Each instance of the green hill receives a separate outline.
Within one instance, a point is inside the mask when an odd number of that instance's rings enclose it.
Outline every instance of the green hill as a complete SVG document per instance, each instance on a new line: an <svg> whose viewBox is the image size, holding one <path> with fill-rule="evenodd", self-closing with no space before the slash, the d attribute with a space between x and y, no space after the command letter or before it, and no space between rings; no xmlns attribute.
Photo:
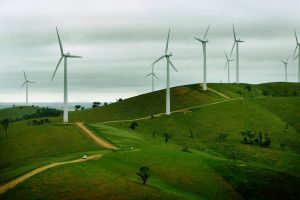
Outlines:
<svg viewBox="0 0 300 200"><path fill-rule="evenodd" d="M183 112L176 112L169 116L158 115L151 119L136 120L137 126L135 130L129 128L132 121L108 123L101 123L113 120L132 119L157 114L164 112L165 91L163 90L127 99L120 102L98 108L72 112L69 117L73 121L85 121L91 130L120 147L120 151L108 153L98 160L62 166L45 171L33 177L1 196L1 199L18 199L22 197L29 197L33 199L188 199L300 199L298 188L300 181L300 138L299 131L300 123L299 96L300 84L286 83L269 83L256 85L242 84L208 84L214 91L202 91L200 85L190 85L172 88L172 111L189 108ZM12 138L6 147L6 152L10 149L9 145L18 145L39 134L43 136L45 144L31 143L30 147L22 146L26 150L23 157L13 153L10 159L4 155L2 163L17 163L19 159L25 162L31 162L25 155L51 155L56 152L68 156L73 151L80 152L96 150L89 140L85 140L75 127L52 124L40 129L28 126L26 122L18 122L13 125L17 135L19 130L23 130L20 138L16 139ZM152 172L146 186L142 185L136 174L141 166L148 166ZM253 144L245 144L242 132L246 131L255 132L253 139ZM61 145L52 147L51 144L56 143L47 130L51 130L59 140ZM271 144L265 148L263 142L268 135ZM173 136L165 143L164 133L168 133ZM262 142L259 141L259 132L262 132ZM53 118L52 121L60 121L62 118ZM22 165L16 164L15 171ZM27 135L31 131L35 135ZM46 162L50 161L44 156ZM12 149L20 154L17 149Z"/></svg>
<svg viewBox="0 0 300 200"><path fill-rule="evenodd" d="M0 120L7 118L12 120L19 119L23 118L23 116L33 114L37 112L39 108L38 107L28 106L17 106L15 107L8 108L2 109L0 109Z"/></svg>

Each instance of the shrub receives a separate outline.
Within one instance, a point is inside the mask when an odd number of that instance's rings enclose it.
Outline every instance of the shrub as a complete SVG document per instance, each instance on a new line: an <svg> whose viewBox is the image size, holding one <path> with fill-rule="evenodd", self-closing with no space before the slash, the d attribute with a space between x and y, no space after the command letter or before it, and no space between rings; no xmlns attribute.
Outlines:
<svg viewBox="0 0 300 200"><path fill-rule="evenodd" d="M138 125L136 122L132 122L130 126L128 127L131 128L133 130L135 130Z"/></svg>
<svg viewBox="0 0 300 200"><path fill-rule="evenodd" d="M164 133L163 135L165 139L166 144L171 137L172 139L172 134L168 133Z"/></svg>
<svg viewBox="0 0 300 200"><path fill-rule="evenodd" d="M226 133L220 133L216 140L222 142L220 141L225 141L228 136L228 134Z"/></svg>
<svg viewBox="0 0 300 200"><path fill-rule="evenodd" d="M186 146L181 150L184 152L193 153L189 150L188 146Z"/></svg>
<svg viewBox="0 0 300 200"><path fill-rule="evenodd" d="M255 137L255 132L248 130L244 131L241 132L241 133L243 137L243 143L246 144L251 144L255 143L253 141L254 135Z"/></svg>

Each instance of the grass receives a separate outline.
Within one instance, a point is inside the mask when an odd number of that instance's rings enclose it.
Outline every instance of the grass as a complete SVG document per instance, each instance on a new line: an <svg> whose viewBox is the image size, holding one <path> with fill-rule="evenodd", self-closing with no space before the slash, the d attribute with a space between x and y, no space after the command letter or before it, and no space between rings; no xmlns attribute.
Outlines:
<svg viewBox="0 0 300 200"><path fill-rule="evenodd" d="M82 111L72 112L70 117L72 121L85 121L91 130L121 148L118 152L107 153L99 160L85 162L56 167L43 172L33 177L1 196L0 199L19 199L25 197L33 199L184 199L300 199L298 188L300 181L300 138L299 131L300 123L299 108L300 98L298 94L300 84L286 83L271 83L258 85L240 84L209 84L210 87L232 98L244 97L241 99L192 109L188 112L175 113L170 116L162 116L151 119L137 121L138 125L137 130L129 129L130 122L100 124L104 121L136 118L164 112L164 91L159 91L131 98L123 101L99 108ZM47 162L52 159L69 159L85 152L92 154L99 149L88 139L84 140L78 129L72 126L44 125L34 130L24 122L13 123L16 137L21 131L20 138L12 138L6 147L6 152L15 140L16 145L40 135L48 142L42 143L45 148L37 147L31 144L32 148L23 147L27 156L21 157L14 153L10 160L3 157L3 163L8 162L7 166L15 166L14 170L22 169L22 162L30 162L31 153L41 148L37 156ZM172 110L223 101L225 99L210 91L203 92L198 84L172 88ZM242 144L241 131L251 130L269 133L272 143L270 147L266 148L256 145ZM136 173L141 166L150 167L151 173L147 186L143 186ZM164 142L163 133L170 132L173 136L168 143ZM216 140L220 133L227 133L228 137L223 141ZM52 138L49 132L55 132L55 138L59 140L62 145L50 146L58 141ZM181 151L187 146L190 152ZM236 155L236 161L232 160L232 155ZM3 177L6 172L4 168L2 172ZM53 117L53 122L60 119Z"/></svg>
<svg viewBox="0 0 300 200"><path fill-rule="evenodd" d="M1 182L6 181L27 171L43 164L49 160L53 161L54 158L66 157L70 155L78 153L82 155L89 151L95 151L101 149L93 141L88 138L74 125L46 124L38 126L36 125L28 125L26 120L20 122L12 123L9 128L7 135L1 134L0 139L0 178Z"/></svg>
<svg viewBox="0 0 300 200"><path fill-rule="evenodd" d="M28 106L17 106L15 107L8 108L2 109L0 109L0 120L7 118L10 119L20 119L25 115L29 114L33 114L37 112L39 108L38 107Z"/></svg>

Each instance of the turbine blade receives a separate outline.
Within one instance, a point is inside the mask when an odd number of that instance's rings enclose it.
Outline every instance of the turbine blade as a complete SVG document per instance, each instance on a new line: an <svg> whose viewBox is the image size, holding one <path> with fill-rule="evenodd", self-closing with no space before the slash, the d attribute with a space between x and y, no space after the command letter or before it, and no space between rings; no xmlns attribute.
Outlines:
<svg viewBox="0 0 300 200"><path fill-rule="evenodd" d="M169 62L170 64L176 72L178 72L176 68L174 66L170 59L169 58Z"/></svg>
<svg viewBox="0 0 300 200"><path fill-rule="evenodd" d="M198 38L194 37L194 39L200 42L202 42L204 41Z"/></svg>
<svg viewBox="0 0 300 200"><path fill-rule="evenodd" d="M210 23L205 33L203 40L205 40L206 37L210 27Z"/></svg>
<svg viewBox="0 0 300 200"><path fill-rule="evenodd" d="M72 58L82 58L82 56L70 55L66 56Z"/></svg>
<svg viewBox="0 0 300 200"><path fill-rule="evenodd" d="M153 73L153 76L158 80L160 79Z"/></svg>
<svg viewBox="0 0 300 200"><path fill-rule="evenodd" d="M63 48L59 34L57 27L56 26L57 35L59 43L61 54L61 55L65 54L63 52Z"/></svg>
<svg viewBox="0 0 300 200"><path fill-rule="evenodd" d="M295 56L298 46L297 44L294 52L293 57L295 60Z"/></svg>
<svg viewBox="0 0 300 200"><path fill-rule="evenodd" d="M160 57L152 63L152 66L158 62L166 56L164 55Z"/></svg>
<svg viewBox="0 0 300 200"><path fill-rule="evenodd" d="M287 64L282 60L280 61L285 64Z"/></svg>
<svg viewBox="0 0 300 200"><path fill-rule="evenodd" d="M25 71L23 70L24 77L27 82L27 79Z"/></svg>
<svg viewBox="0 0 300 200"><path fill-rule="evenodd" d="M294 28L294 32L296 40L297 46L299 44L296 31Z"/></svg>
<svg viewBox="0 0 300 200"><path fill-rule="evenodd" d="M169 27L169 29L167 39L166 47L165 50L165 54L167 54L169 41L170 29Z"/></svg>
<svg viewBox="0 0 300 200"><path fill-rule="evenodd" d="M63 58L63 55L59 60L54 72L52 77L51 81L53 81L53 79L61 62Z"/></svg>
<svg viewBox="0 0 300 200"><path fill-rule="evenodd" d="M287 63L289 59L289 57L287 57L286 62Z"/></svg>
<svg viewBox="0 0 300 200"><path fill-rule="evenodd" d="M226 60L228 61L229 60L226 52L225 51Z"/></svg>
<svg viewBox="0 0 300 200"><path fill-rule="evenodd" d="M232 24L233 28L234 39L236 42L236 35L235 31L234 24Z"/></svg>
<svg viewBox="0 0 300 200"><path fill-rule="evenodd" d="M145 78L149 76L153 74L151 73L147 75L143 78Z"/></svg>
<svg viewBox="0 0 300 200"><path fill-rule="evenodd" d="M226 61L224 69L228 68L227 67L228 61Z"/></svg>
<svg viewBox="0 0 300 200"><path fill-rule="evenodd" d="M21 85L20 89L22 89L26 83L26 81Z"/></svg>
<svg viewBox="0 0 300 200"><path fill-rule="evenodd" d="M230 56L230 58L233 52L234 47L236 42L235 41L231 50Z"/></svg>
<svg viewBox="0 0 300 200"><path fill-rule="evenodd" d="M37 82L28 81L28 83L35 83Z"/></svg>

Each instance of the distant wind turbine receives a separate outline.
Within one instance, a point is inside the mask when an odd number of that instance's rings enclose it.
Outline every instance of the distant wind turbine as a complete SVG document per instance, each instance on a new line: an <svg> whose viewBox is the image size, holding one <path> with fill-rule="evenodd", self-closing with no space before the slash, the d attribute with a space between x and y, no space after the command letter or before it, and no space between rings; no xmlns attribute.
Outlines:
<svg viewBox="0 0 300 200"><path fill-rule="evenodd" d="M165 54L160 57L152 63L152 67L153 66L158 62L164 58L166 58L167 64L167 72L166 89L166 115L170 115L170 72L169 65L171 65L176 72L178 72L177 71L170 59L170 58L172 55L172 53L168 53L168 48L170 32L170 28L168 32L166 47L165 50Z"/></svg>
<svg viewBox="0 0 300 200"><path fill-rule="evenodd" d="M58 31L57 27L56 29L57 35L60 48L61 54L61 58L59 60L52 77L52 82L54 78L54 77L59 66L63 58L64 60L64 115L63 120L66 124L68 121L68 95L67 78L67 58L83 58L80 56L71 55L70 53L65 54L63 50L63 48Z"/></svg>
<svg viewBox="0 0 300 200"><path fill-rule="evenodd" d="M25 81L24 82L21 86L20 89L22 89L26 84L26 105L28 105L28 84L30 83L34 83L36 82L29 81L27 78L25 71L23 71Z"/></svg>
<svg viewBox="0 0 300 200"><path fill-rule="evenodd" d="M203 73L203 90L207 90L207 77L206 62L206 45L208 42L208 40L206 40L206 37L210 27L210 25L209 25L204 35L203 39L200 39L195 37L194 39L201 42L202 43L203 51L204 66L203 67L204 72Z"/></svg>
<svg viewBox="0 0 300 200"><path fill-rule="evenodd" d="M154 67L152 64L152 72L145 76L144 78L148 77L149 76L153 77L152 78L152 92L154 92L154 79L155 77L158 81L158 77L155 75L154 71Z"/></svg>
<svg viewBox="0 0 300 200"><path fill-rule="evenodd" d="M239 81L239 43L242 42L246 42L236 38L236 35L234 26L233 24L233 29L234 41L230 56L232 55L235 44L236 46L236 82L238 85Z"/></svg>
<svg viewBox="0 0 300 200"><path fill-rule="evenodd" d="M230 83L230 62L234 60L233 59L229 59L226 52L225 53L226 61L225 66L225 70L227 67L228 75L228 83Z"/></svg>
<svg viewBox="0 0 300 200"><path fill-rule="evenodd" d="M287 82L287 68L289 57L284 61L285 60L281 60L281 61L285 66L285 82Z"/></svg>
<svg viewBox="0 0 300 200"><path fill-rule="evenodd" d="M296 31L294 28L294 32L296 41L296 46L293 56L295 60L298 56L298 82L300 82L300 44L297 37ZM298 53L296 56L296 52L298 48Z"/></svg>

